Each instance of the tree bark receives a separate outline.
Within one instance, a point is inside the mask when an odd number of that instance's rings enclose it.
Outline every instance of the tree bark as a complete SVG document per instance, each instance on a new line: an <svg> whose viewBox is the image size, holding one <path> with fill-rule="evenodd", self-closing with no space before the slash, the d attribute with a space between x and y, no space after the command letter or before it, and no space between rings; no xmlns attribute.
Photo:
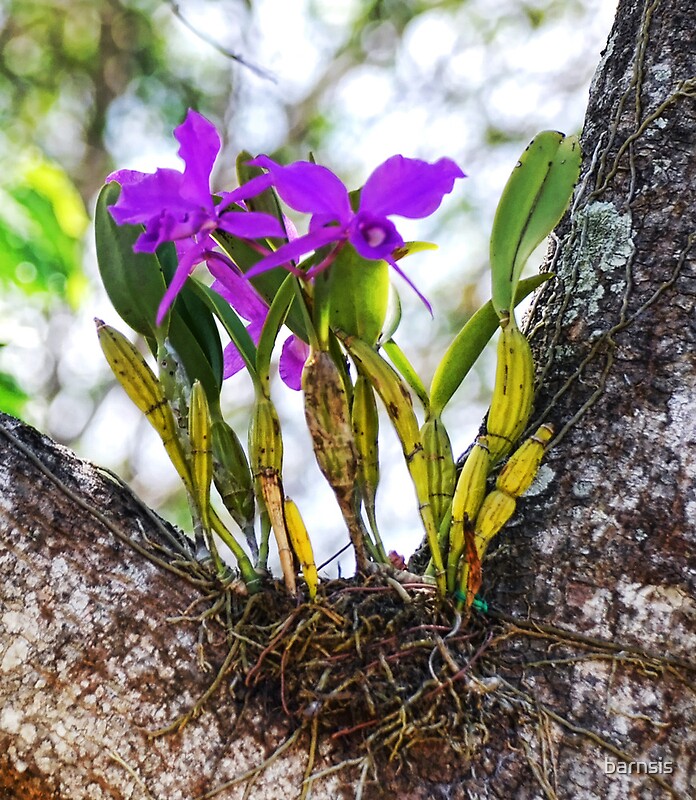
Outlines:
<svg viewBox="0 0 696 800"><path fill-rule="evenodd" d="M532 773L545 771L551 790L564 797L690 797L696 794L696 721L693 666L685 667L695 648L696 591L696 279L694 260L696 248L696 41L693 34L693 4L685 0L620 2L616 22L593 82L582 142L585 162L572 212L564 222L551 267L558 277L543 293L529 320L534 350L540 362L539 418L553 423L560 435L547 459L534 492L505 536L510 549L502 548L494 599L512 613L612 643L617 651L570 639L564 642L535 633L519 663L550 658L548 665L518 668L518 680L543 721L523 745L529 767L517 756L506 769L506 793L522 798L540 796ZM636 774L639 762L656 771L653 775ZM620 774L621 764L632 764L632 775Z"/></svg>
<svg viewBox="0 0 696 800"><path fill-rule="evenodd" d="M203 715L171 734L153 739L149 734L187 713L210 686L227 651L220 626L196 620L207 591L205 576L185 573L161 548L170 549L187 545L113 478L4 414L0 417L1 463L0 561L2 574L2 603L0 607L0 797L27 800L43 798L194 798L238 776L263 759L267 749L281 742L283 734L259 723L236 733L234 727L240 705L225 685ZM291 771L282 780L298 779ZM229 798L238 796L231 791L219 796Z"/></svg>
<svg viewBox="0 0 696 800"><path fill-rule="evenodd" d="M536 483L483 570L490 611L485 620L498 644L479 663L479 677L489 680L476 702L486 711L487 733L479 748L438 777L394 776L381 786L371 783L363 796L418 798L689 798L696 793L695 603L696 549L696 277L694 267L696 188L696 58L691 0L623 0L592 88L583 140L585 164L572 211L560 230L551 266L557 277L536 303L529 322L539 367L538 418L554 423L559 436ZM299 796L306 763L306 741L292 740L273 709L258 704L241 718L244 700L232 674L213 686L229 652L224 630L215 617L199 618L213 590L206 575L187 564L186 544L109 476L8 417L0 417L0 673L0 795L4 798L156 798L162 800L221 798L254 797ZM354 797L358 785L342 789L338 772L312 785L312 798ZM187 725L156 739L148 734L186 714L211 687L215 690ZM284 743L289 744L264 771L228 787ZM315 768L331 763L332 753L325 747Z"/></svg>

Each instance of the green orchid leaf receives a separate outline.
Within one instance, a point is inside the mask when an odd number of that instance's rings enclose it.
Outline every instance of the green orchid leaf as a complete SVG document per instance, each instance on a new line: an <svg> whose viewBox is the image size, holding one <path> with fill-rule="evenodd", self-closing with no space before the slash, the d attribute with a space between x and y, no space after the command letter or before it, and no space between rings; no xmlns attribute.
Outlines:
<svg viewBox="0 0 696 800"><path fill-rule="evenodd" d="M211 366L207 353L202 346L197 336L188 325L183 315L173 309L169 321L168 340L185 370L188 381L191 387L196 380L200 382L205 392L210 408L211 415L215 418L219 415L219 398L222 381L221 373L216 373Z"/></svg>
<svg viewBox="0 0 696 800"><path fill-rule="evenodd" d="M498 327L499 321L491 299L473 314L452 342L436 370L430 388L430 413L434 416L439 416L474 364ZM542 273L519 282L515 296L514 305L520 302L539 286L552 277L552 273Z"/></svg>
<svg viewBox="0 0 696 800"><path fill-rule="evenodd" d="M578 178L581 164L581 153L577 137L565 135L556 131L543 131L535 137L521 156L504 189L495 214L490 243L490 255L493 305L499 317L511 314L516 289L523 267L534 250L553 229L561 218L568 205Z"/></svg>
<svg viewBox="0 0 696 800"><path fill-rule="evenodd" d="M98 265L103 284L116 311L131 328L150 340L162 340L166 334L166 329L157 328L156 320L157 310L166 288L165 282L157 255L150 253L133 253L134 242L142 232L142 226L116 225L107 208L116 203L121 190L118 183L112 182L103 187L98 197L95 215L95 230Z"/></svg>
<svg viewBox="0 0 696 800"><path fill-rule="evenodd" d="M395 368L404 379L419 399L427 413L430 406L430 402L427 390L411 363L401 349L393 339L390 339L382 344L382 348L389 358Z"/></svg>

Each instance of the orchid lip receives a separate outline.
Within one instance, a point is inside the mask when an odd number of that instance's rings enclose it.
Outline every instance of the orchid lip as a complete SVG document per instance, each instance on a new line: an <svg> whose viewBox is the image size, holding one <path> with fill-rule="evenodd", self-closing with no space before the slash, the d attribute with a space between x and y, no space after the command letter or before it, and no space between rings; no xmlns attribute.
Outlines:
<svg viewBox="0 0 696 800"><path fill-rule="evenodd" d="M382 244L387 239L387 234L381 227L373 226L375 227L367 228L364 232L364 236L367 243L372 247L376 247Z"/></svg>

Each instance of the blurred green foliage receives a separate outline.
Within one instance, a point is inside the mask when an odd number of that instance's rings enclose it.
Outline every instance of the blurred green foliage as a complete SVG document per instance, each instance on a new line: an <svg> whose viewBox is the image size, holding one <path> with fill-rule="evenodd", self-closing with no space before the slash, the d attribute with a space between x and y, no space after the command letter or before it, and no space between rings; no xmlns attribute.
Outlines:
<svg viewBox="0 0 696 800"><path fill-rule="evenodd" d="M89 224L89 218L79 193L65 172L57 165L46 160L35 154L22 160L19 166L4 172L0 192L3 200L0 206L0 286L6 288L11 284L28 295L38 294L64 299L74 308L79 304L85 284L82 266L82 238Z"/></svg>
<svg viewBox="0 0 696 800"><path fill-rule="evenodd" d="M4 372L0 371L0 410L13 416L21 416L25 404L28 399L28 395L23 391L15 379L10 375Z"/></svg>
<svg viewBox="0 0 696 800"><path fill-rule="evenodd" d="M56 164L45 159L37 152L31 152L14 163L4 165L0 187L0 287L5 297L33 299L48 313L63 301L76 310L87 286L83 266L82 238L89 224L89 218L79 193L65 172ZM29 397L15 378L4 371L0 371L0 410L20 416Z"/></svg>
<svg viewBox="0 0 696 800"><path fill-rule="evenodd" d="M8 0L3 5L0 21L0 128L6 138L18 144L33 140L46 152L62 161L85 198L90 198L102 182L110 163L106 142L108 115L113 103L129 94L144 104L156 106L163 133L179 122L188 106L197 106L207 90L194 79L175 68L176 54L170 47L171 13L157 0Z"/></svg>

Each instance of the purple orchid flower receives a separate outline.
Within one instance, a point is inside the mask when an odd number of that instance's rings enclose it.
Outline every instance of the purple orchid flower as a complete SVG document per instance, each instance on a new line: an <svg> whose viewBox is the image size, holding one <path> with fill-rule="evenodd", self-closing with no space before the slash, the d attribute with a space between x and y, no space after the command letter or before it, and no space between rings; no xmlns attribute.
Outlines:
<svg viewBox="0 0 696 800"><path fill-rule="evenodd" d="M215 279L211 287L232 306L239 316L248 321L247 332L257 345L269 308L265 300L259 295L249 281L221 254L211 254L207 259L208 268ZM309 354L309 346L293 334L284 342L279 363L279 374L286 385L298 392L301 388L301 377L304 364ZM244 366L244 362L234 342L230 342L226 347L223 354L224 360L223 378L227 379L241 370Z"/></svg>
<svg viewBox="0 0 696 800"><path fill-rule="evenodd" d="M269 236L284 236L285 232L277 219L264 213L246 211L238 204L233 211L232 206L260 193L272 183L272 176L267 174L256 177L234 191L220 194L220 203L215 203L210 186L210 176L221 145L220 138L213 124L195 111L190 109L185 120L173 133L180 144L178 152L185 165L183 173L172 169L159 169L153 174L129 170L119 170L109 175L106 182L117 181L123 187L117 203L109 208L117 224L143 224L146 228L134 245L135 252L153 252L165 241L175 242L179 261L177 269L158 309L157 324L161 323L172 303L196 265L206 259L216 244L209 234L219 229L240 238L251 240Z"/></svg>
<svg viewBox="0 0 696 800"><path fill-rule="evenodd" d="M376 168L363 187L357 212L352 210L348 190L336 175L325 167L301 160L284 167L263 154L249 163L267 169L273 184L281 198L296 211L312 214L307 234L287 243L265 257L247 272L247 278L281 265L308 279L329 266L339 249L348 241L363 258L386 261L406 280L430 310L430 305L397 264L393 256L395 250L404 245L404 241L389 217L393 215L414 219L427 217L439 207L444 196L452 191L456 179L466 176L452 159L443 158L434 163L395 155ZM306 272L299 272L290 262L309 252L333 243L339 243L321 263Z"/></svg>

